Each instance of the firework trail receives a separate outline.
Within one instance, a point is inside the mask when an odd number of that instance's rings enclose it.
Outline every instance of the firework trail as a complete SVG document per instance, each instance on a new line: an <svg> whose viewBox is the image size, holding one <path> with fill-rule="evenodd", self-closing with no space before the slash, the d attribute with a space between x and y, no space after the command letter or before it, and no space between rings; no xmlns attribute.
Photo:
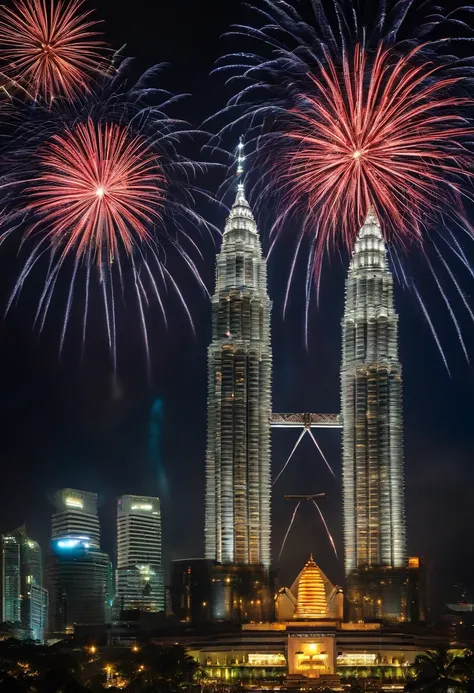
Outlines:
<svg viewBox="0 0 474 693"><path fill-rule="evenodd" d="M325 463L329 470L335 479L336 476L332 468L326 458L311 429L307 429L310 436L314 443L314 444Z"/></svg>
<svg viewBox="0 0 474 693"><path fill-rule="evenodd" d="M287 460L275 479L273 483L273 485L275 485L287 467L300 443L303 437L306 432L306 429L304 429L298 438Z"/></svg>
<svg viewBox="0 0 474 693"><path fill-rule="evenodd" d="M370 205L375 208L390 248L405 250L414 245L423 257L443 239L449 243L452 257L459 261L458 249L450 239L451 227L463 229L471 241L474 230L466 218L464 206L471 199L474 174L472 72L472 60L451 55L456 41L471 40L470 7L451 7L446 12L426 1L379 2L379 13L368 21L352 2L332 5L328 13L324 0L313 0L313 15L306 21L292 1L276 3L264 0L253 6L258 21L252 26L236 26L231 34L246 42L253 42L254 50L225 57L216 70L230 72L229 81L237 92L220 114L228 123L222 130L246 127L258 180L253 194L261 200L277 200L274 235L298 221L296 254L302 249L302 235L309 234L311 253L306 291L307 308L314 282L318 290L325 254L344 249L350 252ZM296 255L292 260L289 285L294 275ZM405 31L407 25L418 27L408 36ZM442 282L435 278L435 289L439 292ZM452 26L456 26L457 39L450 34ZM410 289L416 288L411 277L407 283ZM438 260L435 271L445 271ZM466 40L458 35L468 30ZM448 314L453 315L448 299Z"/></svg>
<svg viewBox="0 0 474 693"><path fill-rule="evenodd" d="M279 554L278 559L279 561L280 559L283 551L290 531L295 519L298 510L300 506L302 501L299 501L295 507L288 527L284 538L282 544Z"/></svg>
<svg viewBox="0 0 474 693"><path fill-rule="evenodd" d="M298 438L284 465L271 485L275 485L286 469L289 464L301 441L306 433L309 434L314 444L326 465L331 473L334 477L336 476L333 470L324 454L315 437L311 430L305 428L301 433Z"/></svg>
<svg viewBox="0 0 474 693"><path fill-rule="evenodd" d="M336 558L338 558L338 556L334 540L329 530L328 526L321 510L319 506L313 498L312 501L314 504L317 510L325 528L329 539L335 554Z"/></svg>
<svg viewBox="0 0 474 693"><path fill-rule="evenodd" d="M90 18L90 12L84 10L84 0L14 0L13 8L2 5L0 9L0 68L3 74L13 86L18 86L34 99L40 98L48 103L60 96L71 98L81 90L88 89L91 76L98 72L103 61L102 52L104 45L97 30L97 23Z"/></svg>
<svg viewBox="0 0 474 693"><path fill-rule="evenodd" d="M6 210L0 231L0 243L19 236L26 257L8 303L7 311L18 298L33 273L45 272L44 284L38 300L35 323L41 333L53 302L65 297L64 319L61 326L60 351L63 346L74 305L82 303L82 337L84 346L89 318L102 305L104 322L114 367L116 367L117 305L124 306L131 295L137 308L148 360L149 346L146 313L152 297L157 300L165 325L167 321L166 301L171 290L183 308L192 326L192 318L180 285L181 270L188 271L206 294L193 254L201 255L193 232L211 228L193 208L196 196L210 197L194 184L195 176L208 168L182 156L178 151L183 137L194 136L184 122L167 116L165 109L179 98L152 86L161 66L154 67L129 87L129 61L124 61L113 76L105 76L90 94L84 94L67 105L59 101L45 108L24 104L18 110L16 131L0 162L4 183Z"/></svg>

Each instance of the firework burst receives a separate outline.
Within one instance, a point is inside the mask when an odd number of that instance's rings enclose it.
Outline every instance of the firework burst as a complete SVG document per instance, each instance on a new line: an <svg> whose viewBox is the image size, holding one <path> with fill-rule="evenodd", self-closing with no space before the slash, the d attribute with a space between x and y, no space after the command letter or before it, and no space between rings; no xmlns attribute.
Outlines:
<svg viewBox="0 0 474 693"><path fill-rule="evenodd" d="M84 0L14 0L13 8L2 5L0 9L0 64L3 75L14 85L18 86L34 99L41 99L48 103L59 95L71 98L81 90L88 89L90 76L97 72L102 61L101 50L104 45L99 39L96 22L90 20L90 12L83 11Z"/></svg>
<svg viewBox="0 0 474 693"><path fill-rule="evenodd" d="M194 209L195 196L211 197L195 185L196 176L208 168L205 164L195 162L179 154L182 139L196 136L183 121L170 118L165 111L179 98L152 86L160 66L155 66L130 85L128 61L123 61L114 74L103 78L90 94L83 94L69 104L60 101L44 109L22 102L16 112L15 131L0 160L5 206L0 242L21 240L22 267L11 295L7 310L14 304L31 276L44 272L44 284L38 300L35 324L41 332L53 305L66 296L60 343L62 349L75 305L75 315L82 304L82 337L85 344L90 313L96 314L99 298L104 312L106 331L115 368L117 332L117 295L125 310L131 296L138 312L148 358L149 348L146 310L155 297L166 325L168 293L174 293L192 325L191 314L180 286L182 272L189 272L201 289L206 290L193 256L201 254L194 233L212 228Z"/></svg>
<svg viewBox="0 0 474 693"><path fill-rule="evenodd" d="M141 136L131 136L128 128L115 124L94 123L90 118L86 123L78 123L75 128L53 136L39 153L39 175L36 183L29 191L31 199L29 207L41 216L40 224L49 229L46 236L54 247L62 247L62 255L72 252L79 259L84 256L101 268L104 262L115 262L121 247L131 256L135 243L151 242L150 228L159 221L164 199L164 180L155 153Z"/></svg>
<svg viewBox="0 0 474 693"><path fill-rule="evenodd" d="M435 256L426 263L453 319L465 353L463 336L437 274L448 271L447 278L466 305L461 287L436 245L443 242L451 252L451 258L473 277L471 265L462 246L462 239L473 239L473 231L463 205L472 198L472 181L474 173L472 59L452 54L459 42L472 40L471 7L450 4L449 10L419 0L380 1L378 14L372 8L367 19L358 3L326 3L322 0L311 0L307 16L302 16L303 3L262 1L253 7L257 20L254 26L236 26L231 34L255 49L223 58L216 71L226 71L237 92L219 116L225 115L229 128L247 129L258 181L253 192L260 201L270 200L277 209L273 232L277 234L297 222L300 229L286 294L285 310L298 254L305 245L303 237L311 237L306 289L307 309L315 281L318 290L325 253L343 248L350 250L370 204L376 208L400 282L412 289L440 347L432 320L413 279L404 268L406 255L397 251L416 243L422 257Z"/></svg>
<svg viewBox="0 0 474 693"><path fill-rule="evenodd" d="M374 206L384 224L385 239L406 245L413 241L422 242L427 229L451 206L457 208L472 176L472 153L468 143L474 131L463 111L474 105L473 99L448 95L460 79L438 76L438 69L427 63L415 64L415 59L423 48L414 48L407 57L395 58L389 49L379 47L373 60L369 63L367 53L357 45L352 60L345 57L340 71L329 57L316 75L310 74L311 89L295 94L295 105L285 117L277 136L271 133L260 141L263 155L266 151L271 179L277 181L283 210L294 210L301 200L307 209L303 225L314 234L314 270L318 278L325 251L344 243L349 250L353 248L356 236L370 207Z"/></svg>

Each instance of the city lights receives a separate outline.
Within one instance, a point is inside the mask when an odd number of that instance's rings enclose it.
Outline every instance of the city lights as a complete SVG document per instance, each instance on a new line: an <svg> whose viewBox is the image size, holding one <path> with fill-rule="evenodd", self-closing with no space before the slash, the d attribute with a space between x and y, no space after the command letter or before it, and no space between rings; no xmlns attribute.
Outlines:
<svg viewBox="0 0 474 693"><path fill-rule="evenodd" d="M83 502L78 499L70 498L66 498L65 504L69 507L74 508L83 509Z"/></svg>

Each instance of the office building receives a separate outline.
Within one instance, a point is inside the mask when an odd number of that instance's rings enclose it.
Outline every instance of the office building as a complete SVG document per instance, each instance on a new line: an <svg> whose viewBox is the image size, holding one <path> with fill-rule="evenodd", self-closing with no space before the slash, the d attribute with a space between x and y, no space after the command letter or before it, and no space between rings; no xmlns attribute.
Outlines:
<svg viewBox="0 0 474 693"><path fill-rule="evenodd" d="M62 538L67 536L86 537L88 542L92 547L100 548L100 529L97 508L97 494L68 488L56 491L53 501L56 510L52 516L52 539Z"/></svg>
<svg viewBox="0 0 474 693"><path fill-rule="evenodd" d="M26 532L26 528L23 526L2 537L2 603L3 621L13 623L21 623L23 627L29 631L30 637L35 640L43 641L47 622L48 595L46 590L43 586L43 575L42 554L39 544L29 538Z"/></svg>
<svg viewBox="0 0 474 693"><path fill-rule="evenodd" d="M164 611L164 583L162 565L162 542L160 500L155 497L124 495L118 499L117 512L117 562L115 603L117 610L131 610L135 609L153 612Z"/></svg>
<svg viewBox="0 0 474 693"><path fill-rule="evenodd" d="M110 619L110 563L108 555L92 545L90 541L82 536L67 535L63 537L53 539L48 564L48 580L50 596L50 632L56 634L73 633L76 625L102 625Z"/></svg>
<svg viewBox="0 0 474 693"><path fill-rule="evenodd" d="M345 570L348 582L349 619L357 621L364 620L402 621L408 619L409 581L405 534L402 405L402 371L398 355L398 317L394 308L392 275L388 265L387 254L378 219L374 212L370 211L356 241L346 284L345 310L342 325L343 348L341 378L343 434L343 482Z"/></svg>
<svg viewBox="0 0 474 693"><path fill-rule="evenodd" d="M21 577L20 544L19 539L13 534L2 535L2 620L11 623L17 623L21 622Z"/></svg>

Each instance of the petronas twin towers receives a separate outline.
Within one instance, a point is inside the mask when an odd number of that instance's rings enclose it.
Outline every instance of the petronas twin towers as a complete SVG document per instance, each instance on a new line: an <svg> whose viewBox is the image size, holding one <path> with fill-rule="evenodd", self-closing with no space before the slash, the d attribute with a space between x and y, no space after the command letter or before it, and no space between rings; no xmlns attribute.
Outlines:
<svg viewBox="0 0 474 693"><path fill-rule="evenodd" d="M402 376L398 353L398 317L394 308L392 275L388 267L387 254L379 223L374 211L370 211L356 241L347 279L345 308L342 324L341 409L343 425L343 503L345 566L349 615L352 620L405 620L407 612L407 562L405 532L402 400Z"/></svg>
<svg viewBox="0 0 474 693"><path fill-rule="evenodd" d="M376 215L370 212L356 242L346 285L346 304L342 323L343 343L341 382L343 432L343 485L345 562L351 618L403 618L403 584L407 560L405 542L402 419L402 387L401 368L398 358L398 319L394 309L392 276L388 267L386 249ZM208 439L206 463L206 499L205 538L206 558L227 566L259 566L268 571L271 559L270 540L271 467L270 460L271 384L270 303L266 285L266 266L253 216L241 183L224 232L221 252L217 259L216 288L212 303L213 338L209 348L208 411Z"/></svg>
<svg viewBox="0 0 474 693"><path fill-rule="evenodd" d="M398 358L398 321L393 302L393 279L388 267L385 246L376 216L370 212L357 240L346 285L346 304L342 323L343 343L341 378L343 430L343 484L346 575L361 567L388 566L400 568L406 565L403 470L402 427L402 387L401 368Z"/></svg>
<svg viewBox="0 0 474 693"><path fill-rule="evenodd" d="M225 228L221 251L217 258L216 287L212 302L212 320L213 338L208 353L208 439L206 469L206 503L205 532L206 558L225 564L260 565L270 568L270 490L271 484L270 451L271 381L272 359L270 341L270 303L266 287L266 263L263 257L256 224L245 196L243 186L239 185L237 196Z"/></svg>

